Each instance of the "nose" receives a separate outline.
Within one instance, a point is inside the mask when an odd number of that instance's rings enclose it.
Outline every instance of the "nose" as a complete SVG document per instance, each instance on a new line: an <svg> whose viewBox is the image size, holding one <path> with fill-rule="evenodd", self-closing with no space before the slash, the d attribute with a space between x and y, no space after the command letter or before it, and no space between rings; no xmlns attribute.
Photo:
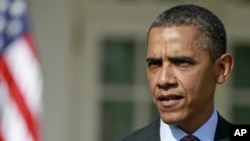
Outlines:
<svg viewBox="0 0 250 141"><path fill-rule="evenodd" d="M161 68L160 72L158 76L157 83L157 87L161 89L167 90L171 88L176 87L178 83L177 78L174 73L173 67L172 69L171 66L166 64L163 64Z"/></svg>

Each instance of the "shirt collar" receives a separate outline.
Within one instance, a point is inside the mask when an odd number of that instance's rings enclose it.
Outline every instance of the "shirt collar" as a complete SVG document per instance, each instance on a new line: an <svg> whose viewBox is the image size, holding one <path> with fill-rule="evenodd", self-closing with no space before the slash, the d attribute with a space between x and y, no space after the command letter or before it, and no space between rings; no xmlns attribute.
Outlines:
<svg viewBox="0 0 250 141"><path fill-rule="evenodd" d="M216 129L218 118L217 111L215 108L212 114L208 120L198 129L192 134L194 135L200 139L200 140L205 141L213 141ZM188 134L186 133L182 130L176 126L174 125L169 125L163 122L161 118L160 127L160 137L162 141L166 140L171 141L178 141L182 138Z"/></svg>

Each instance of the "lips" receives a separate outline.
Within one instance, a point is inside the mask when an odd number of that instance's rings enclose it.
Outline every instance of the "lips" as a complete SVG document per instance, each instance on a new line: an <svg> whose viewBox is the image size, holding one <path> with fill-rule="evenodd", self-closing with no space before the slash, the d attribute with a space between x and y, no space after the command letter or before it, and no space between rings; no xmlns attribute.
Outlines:
<svg viewBox="0 0 250 141"><path fill-rule="evenodd" d="M179 95L173 94L169 94L167 95L161 95L157 98L160 103L163 107L170 107L175 105L179 103L184 97Z"/></svg>
<svg viewBox="0 0 250 141"><path fill-rule="evenodd" d="M183 98L183 96L175 95L171 95L173 94L169 95L160 95L158 98L158 100L163 101L176 100Z"/></svg>

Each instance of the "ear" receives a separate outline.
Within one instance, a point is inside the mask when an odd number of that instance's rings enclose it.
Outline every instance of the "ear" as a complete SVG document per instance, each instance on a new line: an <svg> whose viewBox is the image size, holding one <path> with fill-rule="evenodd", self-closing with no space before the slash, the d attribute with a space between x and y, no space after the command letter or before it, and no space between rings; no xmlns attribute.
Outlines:
<svg viewBox="0 0 250 141"><path fill-rule="evenodd" d="M232 56L229 54L225 54L223 55L216 61L217 67L218 68L217 71L218 74L217 79L217 83L220 84L224 83L225 81L229 76L233 68L234 62Z"/></svg>

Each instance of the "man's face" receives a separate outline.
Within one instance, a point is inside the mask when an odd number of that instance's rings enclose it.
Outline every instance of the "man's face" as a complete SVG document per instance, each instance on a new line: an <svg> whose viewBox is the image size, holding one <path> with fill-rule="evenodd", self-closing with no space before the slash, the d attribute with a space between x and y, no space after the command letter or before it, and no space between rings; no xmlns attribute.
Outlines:
<svg viewBox="0 0 250 141"><path fill-rule="evenodd" d="M155 27L151 29L148 39L147 54L147 75L154 102L159 112L161 117L165 123L178 125L187 132L191 131L208 119L213 110L214 100L214 95L216 84L216 65L211 60L209 54L196 39L196 29L192 26L180 26L176 27Z"/></svg>

